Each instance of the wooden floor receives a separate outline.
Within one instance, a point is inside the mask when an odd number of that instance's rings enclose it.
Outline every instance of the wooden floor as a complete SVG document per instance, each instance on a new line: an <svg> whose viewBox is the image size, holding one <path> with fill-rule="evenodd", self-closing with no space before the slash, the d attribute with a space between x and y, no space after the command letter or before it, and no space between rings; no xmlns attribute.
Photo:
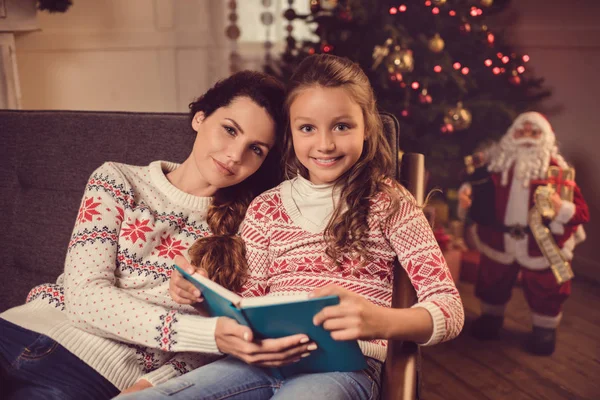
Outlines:
<svg viewBox="0 0 600 400"><path fill-rule="evenodd" d="M541 357L528 354L521 347L531 327L529 311L521 289L517 287L508 306L501 340L489 342L479 342L468 334L473 321L479 314L479 308L472 284L462 283L458 285L464 302L466 317L465 327L458 339L429 348L423 348L421 397L426 400L450 399L507 399L511 400L564 399L600 399L600 284L583 281L574 281L573 292L565 306L563 319L558 334L556 351L551 357Z"/></svg>

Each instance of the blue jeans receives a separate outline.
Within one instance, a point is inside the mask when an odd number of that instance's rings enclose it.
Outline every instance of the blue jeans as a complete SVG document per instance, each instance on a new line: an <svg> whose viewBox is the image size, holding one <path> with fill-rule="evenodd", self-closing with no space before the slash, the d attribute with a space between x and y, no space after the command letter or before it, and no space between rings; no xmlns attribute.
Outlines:
<svg viewBox="0 0 600 400"><path fill-rule="evenodd" d="M48 399L52 400L89 399L109 399L119 394L119 390L101 375L55 341L44 335L23 328L0 318L0 398L8 400L22 400Z"/></svg>
<svg viewBox="0 0 600 400"><path fill-rule="evenodd" d="M141 399L145 400L164 399L176 400L225 399L246 400L253 399L301 399L320 400L377 399L379 395L379 382L382 362L369 359L369 369L355 372L341 372L306 374L301 374L285 380L276 379L265 369L249 365L233 357L229 356L166 382L153 388L118 397L119 400L128 400Z"/></svg>

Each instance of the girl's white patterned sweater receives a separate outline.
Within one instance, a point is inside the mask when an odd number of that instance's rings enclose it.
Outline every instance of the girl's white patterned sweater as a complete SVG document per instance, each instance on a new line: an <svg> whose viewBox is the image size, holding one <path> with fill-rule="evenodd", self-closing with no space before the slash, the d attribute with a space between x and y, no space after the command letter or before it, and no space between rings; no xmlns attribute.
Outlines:
<svg viewBox="0 0 600 400"><path fill-rule="evenodd" d="M212 198L193 196L178 189L169 182L165 174L179 166L173 163L157 161L143 167L112 163L105 163L93 173L88 181L68 248L64 271L55 284L40 285L31 291L26 304L1 313L0 317L20 326L51 337L97 371L120 389L128 387L142 377L157 384L209 362L219 355L214 336L216 319L200 316L192 307L175 304L168 293L168 285L175 255L184 254L195 240L210 234L205 215Z"/></svg>
<svg viewBox="0 0 600 400"><path fill-rule="evenodd" d="M325 254L326 244L323 233L328 222L327 199L332 211L333 188L313 185L304 178L298 177L264 193L255 199L249 208L242 229L242 236L246 244L249 264L249 277L242 291L244 297L291 294L305 292L330 284L336 284L362 295L375 304L390 307L391 303L393 270L394 262L397 258L407 273L417 293L418 303L413 306L425 308L431 315L434 327L432 336L424 345L431 345L454 338L460 333L464 322L464 312L461 300L444 258L426 218L409 193L405 193L399 213L385 219L383 211L390 200L382 193L377 194L372 201L368 218L369 230L366 240L367 260L345 253L341 258L339 267L332 263ZM360 342L364 355L385 361L387 343L384 339ZM307 214L312 211L322 214L319 219ZM323 203L321 207L312 207L315 201Z"/></svg>

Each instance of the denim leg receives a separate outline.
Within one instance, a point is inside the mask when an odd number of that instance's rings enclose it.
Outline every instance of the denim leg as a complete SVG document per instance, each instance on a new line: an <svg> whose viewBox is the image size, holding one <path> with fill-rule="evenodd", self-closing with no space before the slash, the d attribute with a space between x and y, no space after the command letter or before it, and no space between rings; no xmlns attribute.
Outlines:
<svg viewBox="0 0 600 400"><path fill-rule="evenodd" d="M280 382L269 374L267 370L249 365L233 357L230 356L201 367L186 374L168 381L155 387L138 392L118 397L119 400L154 400L159 399L182 400L215 400L219 399L238 400L252 400L269 399L273 396L274 390L280 386Z"/></svg>
<svg viewBox="0 0 600 400"><path fill-rule="evenodd" d="M63 400L78 399L109 399L119 393L118 389L98 373L55 341L44 335L22 328L0 318L0 368L3 381L2 392L3 398L8 400L33 399L59 399Z"/></svg>
<svg viewBox="0 0 600 400"><path fill-rule="evenodd" d="M295 399L326 400L370 400L379 398L380 384L380 379L382 363L369 358L367 361L369 367L364 370L353 372L338 372L307 374L303 374L295 376L286 380L280 389L278 389L272 399L276 400Z"/></svg>

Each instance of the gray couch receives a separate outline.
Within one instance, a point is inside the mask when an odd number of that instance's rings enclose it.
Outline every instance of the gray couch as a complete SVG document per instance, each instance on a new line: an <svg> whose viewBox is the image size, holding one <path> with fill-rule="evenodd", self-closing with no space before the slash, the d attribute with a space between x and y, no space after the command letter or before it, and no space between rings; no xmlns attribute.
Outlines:
<svg viewBox="0 0 600 400"><path fill-rule="evenodd" d="M106 161L143 165L158 159L182 162L191 150L195 136L186 114L61 111L20 111L0 110L0 261L0 311L24 303L29 290L38 284L55 281L62 270L68 244L86 182L92 171ZM399 399L413 399L418 397L418 348L412 343L390 342L383 383L383 396L384 400ZM408 307L414 302L414 291L402 268L396 267L393 307ZM413 161L420 155L405 155L402 164L403 182L413 193L422 191L422 172ZM398 148L398 124L394 117L383 114L385 130L393 149ZM400 165L396 165L394 172L398 173Z"/></svg>

